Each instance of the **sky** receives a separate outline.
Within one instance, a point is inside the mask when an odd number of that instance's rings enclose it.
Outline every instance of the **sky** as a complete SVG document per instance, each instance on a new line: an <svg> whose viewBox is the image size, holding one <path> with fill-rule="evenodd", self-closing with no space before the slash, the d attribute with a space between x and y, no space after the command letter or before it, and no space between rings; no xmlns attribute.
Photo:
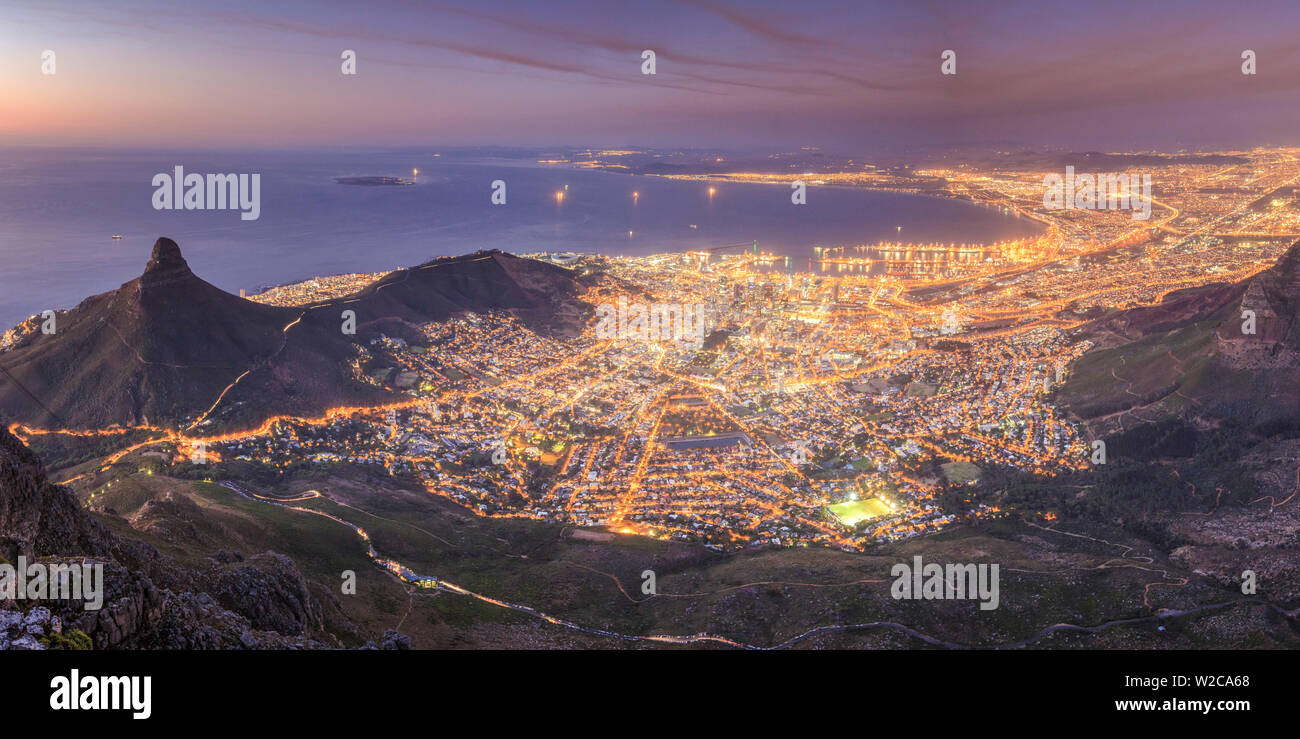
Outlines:
<svg viewBox="0 0 1300 739"><path fill-rule="evenodd" d="M438 2L407 0L224 2L0 0L0 146L255 148L480 145L693 147L788 150L811 145L844 154L954 145L1117 151L1238 148L1300 141L1300 3L1235 1L1015 2L681 0ZM1241 54L1247 48L1256 52L1257 74L1243 76ZM939 73L944 50L956 52L956 75ZM641 74L643 49L656 52L656 75ZM356 75L343 75L341 54L356 51ZM55 52L55 74L42 74L42 53Z"/></svg>

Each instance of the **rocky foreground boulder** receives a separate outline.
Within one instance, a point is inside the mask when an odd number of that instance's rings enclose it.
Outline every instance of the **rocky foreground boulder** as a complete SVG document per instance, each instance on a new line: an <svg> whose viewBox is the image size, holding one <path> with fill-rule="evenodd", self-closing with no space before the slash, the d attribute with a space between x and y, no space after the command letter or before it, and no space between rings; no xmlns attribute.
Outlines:
<svg viewBox="0 0 1300 739"><path fill-rule="evenodd" d="M225 551L207 569L188 567L169 559L150 544L112 532L83 510L70 490L50 482L38 457L14 436L0 426L0 564L29 563L69 563L99 565L104 569L102 608L86 611L83 601L16 598L6 599L0 590L0 649L306 649L341 648L341 643L323 629L320 605L313 599L304 577L291 558L271 551L249 555ZM406 637L393 631L368 648L401 649L410 647Z"/></svg>

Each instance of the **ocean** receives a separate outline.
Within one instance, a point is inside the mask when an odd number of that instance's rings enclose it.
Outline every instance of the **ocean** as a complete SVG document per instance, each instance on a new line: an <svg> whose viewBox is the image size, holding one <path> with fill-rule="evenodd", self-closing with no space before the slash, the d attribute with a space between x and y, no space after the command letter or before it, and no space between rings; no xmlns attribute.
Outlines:
<svg viewBox="0 0 1300 739"><path fill-rule="evenodd" d="M155 238L165 235L178 242L196 274L232 294L327 274L380 271L489 247L512 252L571 251L633 256L758 242L759 250L792 256L795 268L805 268L814 246L850 245L901 238L914 242L990 242L1039 234L1038 224L977 205L942 198L841 188L809 188L806 205L792 206L789 186L686 181L539 165L536 160L421 151L167 152L0 148L0 324L7 327L42 310L70 308L87 296L110 290L141 274ZM242 221L238 210L154 210L152 178L180 166L188 173L260 173L260 217ZM410 177L420 169L413 186L365 186L337 184L335 177ZM506 205L490 204L494 180L506 182Z"/></svg>

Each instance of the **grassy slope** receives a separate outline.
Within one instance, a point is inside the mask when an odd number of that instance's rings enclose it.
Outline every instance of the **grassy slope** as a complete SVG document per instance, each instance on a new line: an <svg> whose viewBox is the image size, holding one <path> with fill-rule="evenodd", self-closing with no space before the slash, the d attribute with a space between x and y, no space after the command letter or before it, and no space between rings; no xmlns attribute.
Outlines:
<svg viewBox="0 0 1300 739"><path fill-rule="evenodd" d="M628 633L712 633L769 646L821 625L895 620L931 635L963 644L994 645L1025 639L1052 622L1095 624L1108 620L1152 615L1142 599L1149 583L1189 577L1170 565L1121 560L1122 547L1046 532L1008 521L915 540L865 555L820 549L760 549L723 556L691 546L624 535L607 544L561 538L561 527L524 521L479 518L425 494L391 490L364 495L350 491L353 509L322 499L308 505L364 526L383 555L397 558L423 574L433 574L483 594L525 604L578 623ZM351 568L359 574L361 596L340 598L344 612L366 629L392 628L413 603L402 625L418 646L501 645L627 646L623 641L577 635L522 615L451 594L407 596L396 581L367 562L352 531L327 519L246 501L218 486L184 482L206 511L256 551L271 548L293 556L309 579L337 591L338 572ZM919 554L927 563L993 562L1001 565L1001 605L996 611L980 611L975 602L898 601L889 596L891 566ZM1039 645L1152 647L1170 643L1172 636L1149 623L1095 635L1053 635ZM1177 608L1232 599L1232 593L1193 575L1186 586L1152 586L1152 606ZM893 630L876 629L820 636L804 646L924 646L920 641ZM1199 617L1180 624L1178 643L1188 646L1223 646L1196 626ZM1232 635L1242 642L1272 643L1294 637L1271 627ZM640 592L641 572L655 570L659 597L647 598ZM1113 541L1135 543L1112 531ZM1151 568L1170 570L1169 579Z"/></svg>

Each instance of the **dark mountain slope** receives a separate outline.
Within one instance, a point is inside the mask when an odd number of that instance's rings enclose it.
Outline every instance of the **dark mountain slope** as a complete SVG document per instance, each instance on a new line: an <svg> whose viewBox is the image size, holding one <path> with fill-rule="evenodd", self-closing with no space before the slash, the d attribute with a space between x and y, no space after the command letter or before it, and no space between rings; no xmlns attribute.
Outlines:
<svg viewBox="0 0 1300 739"><path fill-rule="evenodd" d="M1269 596L1294 603L1300 569L1295 550L1300 519L1300 244L1293 245L1274 266L1238 283L1181 291L1157 305L1107 315L1081 329L1098 345L1075 363L1057 398L1086 428L1087 437L1105 442L1107 462L1046 486L1048 495L1066 493L1061 505L1085 511L1091 519L1125 521L1129 529L1156 542L1176 564L1232 587L1240 585L1243 571L1255 572ZM1254 332L1250 333L1246 311L1254 313Z"/></svg>
<svg viewBox="0 0 1300 739"><path fill-rule="evenodd" d="M254 370L246 381L270 411L289 411L312 405L307 399L341 398L352 389L338 363L353 351L340 334L304 328L290 338L284 329L298 319L300 311L264 306L226 293L193 275L174 241L160 237L142 276L113 291L89 298L73 309L58 315L55 334L32 333L0 358L8 374L0 383L0 413L33 425L99 429L113 424L169 423L200 415L242 372ZM287 373L256 371L285 350L292 337L296 365Z"/></svg>
<svg viewBox="0 0 1300 739"><path fill-rule="evenodd" d="M0 649L36 649L76 630L85 633L95 648L323 648L340 646L322 620L322 605L309 593L307 583L292 559L269 551L248 556L235 553L199 566L183 564L163 554L146 541L115 533L84 510L68 488L50 483L38 458L12 435L0 427L0 561L34 563L94 562L103 566L102 609L86 609L79 600L0 600ZM31 623L40 626L39 639L20 631ZM171 495L167 502L183 500L199 516L203 516L189 499ZM355 627L345 623L342 630L355 640Z"/></svg>
<svg viewBox="0 0 1300 739"><path fill-rule="evenodd" d="M1102 425L1111 416L1138 408L1149 421L1161 416L1206 420L1231 418L1250 426L1300 418L1300 244L1295 244L1270 268L1242 282L1177 292L1158 305L1108 315L1084 327L1081 332L1098 345L1077 362L1057 399L1080 420ZM1255 334L1244 331L1245 311L1254 311Z"/></svg>
<svg viewBox="0 0 1300 739"><path fill-rule="evenodd" d="M359 323L395 317L415 324L444 320L457 313L498 311L510 314L542 333L562 333L573 328L571 317L590 312L578 298L584 288L584 280L571 270L540 261L520 258L497 250L490 250L462 256L438 259L393 273L349 297L326 304L332 307L356 310Z"/></svg>
<svg viewBox="0 0 1300 739"><path fill-rule="evenodd" d="M368 339L392 325L410 327L465 312L506 311L540 332L572 331L590 309L578 299L584 288L580 277L567 269L494 251L437 260L393 274L348 297L299 309L266 306L231 295L194 276L175 242L160 237L142 276L58 315L54 335L33 332L0 356L0 414L32 426L79 429L142 424L187 426L206 417L220 397L221 403L213 417L236 427L253 426L271 414L315 415L328 408L379 402L391 396L386 390L353 379L348 365ZM343 310L356 311L357 334L350 335L341 331Z"/></svg>

